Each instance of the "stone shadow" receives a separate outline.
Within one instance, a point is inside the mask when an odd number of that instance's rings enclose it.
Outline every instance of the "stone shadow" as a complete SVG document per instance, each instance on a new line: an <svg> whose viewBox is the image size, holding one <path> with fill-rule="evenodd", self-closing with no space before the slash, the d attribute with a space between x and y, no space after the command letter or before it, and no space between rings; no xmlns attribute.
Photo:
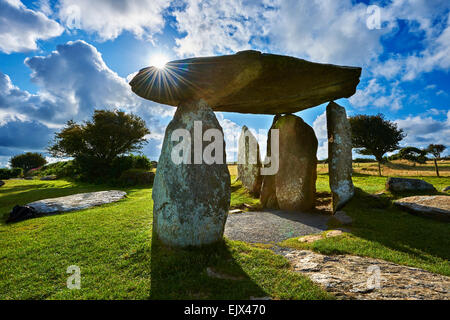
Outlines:
<svg viewBox="0 0 450 320"><path fill-rule="evenodd" d="M331 216L329 215L304 212L291 212L279 210L266 209L262 211L247 212L240 214L229 214L225 230L225 234L229 239L255 243L277 243L295 237L323 232L328 229L327 223Z"/></svg>
<svg viewBox="0 0 450 320"><path fill-rule="evenodd" d="M353 224L351 229L351 233L358 237L372 241L395 250L419 257L424 260L430 260L431 258L423 255L421 252L427 253L440 258L450 260L450 239L448 235L450 232L450 224L432 219L415 216L396 208L392 203L393 197L387 194L375 195L370 194L359 188L355 188L355 196L347 205L343 210L353 218ZM413 195L411 193L403 195Z"/></svg>
<svg viewBox="0 0 450 320"><path fill-rule="evenodd" d="M237 262L235 256L237 252L232 252L225 241L214 244L196 248L192 247L183 249L168 247L161 243L153 228L151 244L151 285L149 298L158 300L167 299L215 299L240 300L252 297L264 297L269 295L253 281L245 272Z"/></svg>

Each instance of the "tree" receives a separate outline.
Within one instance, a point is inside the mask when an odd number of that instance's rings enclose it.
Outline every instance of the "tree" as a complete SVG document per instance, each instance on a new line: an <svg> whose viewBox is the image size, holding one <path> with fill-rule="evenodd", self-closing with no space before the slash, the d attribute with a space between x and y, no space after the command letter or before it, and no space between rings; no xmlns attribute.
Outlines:
<svg viewBox="0 0 450 320"><path fill-rule="evenodd" d="M400 148L398 144L406 135L402 129L398 129L396 124L390 121L384 119L382 113L374 116L364 115L359 115L349 118L352 131L352 141L353 147L358 149L357 152L363 155L374 155L378 164L379 175L381 176L381 164L385 153L394 151Z"/></svg>
<svg viewBox="0 0 450 320"><path fill-rule="evenodd" d="M441 155L441 154L446 148L447 147L441 144L431 144L427 147L426 152L433 155L434 159L435 170L438 177L440 176L439 173L439 171L437 163L437 159L439 159Z"/></svg>
<svg viewBox="0 0 450 320"><path fill-rule="evenodd" d="M61 131L56 133L53 144L48 149L53 156L60 157L73 157L77 163L85 173L99 175L109 175L111 166L113 162L118 156L140 150L146 142L144 136L150 133L143 119L133 114L127 114L121 111L95 110L92 120L87 121L83 124L78 124L73 121L68 121L66 125Z"/></svg>
<svg viewBox="0 0 450 320"><path fill-rule="evenodd" d="M25 173L31 169L40 167L46 164L47 162L45 158L42 154L38 153L37 153L28 152L23 154L14 156L10 159L10 166L13 168L22 168Z"/></svg>
<svg viewBox="0 0 450 320"><path fill-rule="evenodd" d="M416 163L422 164L426 163L426 156L427 152L423 150L413 147L405 147L400 150L398 154L400 159L408 160L409 161L413 162L414 167Z"/></svg>

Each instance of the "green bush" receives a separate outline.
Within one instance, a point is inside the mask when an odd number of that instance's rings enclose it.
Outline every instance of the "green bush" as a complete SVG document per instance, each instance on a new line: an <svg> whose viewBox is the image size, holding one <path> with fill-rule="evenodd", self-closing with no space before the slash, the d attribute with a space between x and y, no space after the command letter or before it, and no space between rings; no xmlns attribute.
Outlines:
<svg viewBox="0 0 450 320"><path fill-rule="evenodd" d="M22 154L14 156L9 160L11 167L16 168L22 168L25 172L31 169L40 167L46 164L47 162L45 158L42 154L38 153L27 152L27 153Z"/></svg>
<svg viewBox="0 0 450 320"><path fill-rule="evenodd" d="M27 172L27 176L47 176L54 175L58 178L76 178L80 172L78 167L73 160L68 161L62 161L46 165L38 169L37 170L33 169Z"/></svg>
<svg viewBox="0 0 450 320"><path fill-rule="evenodd" d="M123 185L149 185L153 184L155 173L153 172L142 169L130 169L122 173L119 179L119 183Z"/></svg>
<svg viewBox="0 0 450 320"><path fill-rule="evenodd" d="M151 162L146 156L142 155L136 155L138 156L133 156L134 158L134 164L133 168L140 169L150 170L152 168L152 164Z"/></svg>
<svg viewBox="0 0 450 320"><path fill-rule="evenodd" d="M22 176L23 174L23 169L21 168L14 168L10 169L6 168L0 168L0 179L5 179L18 178Z"/></svg>
<svg viewBox="0 0 450 320"><path fill-rule="evenodd" d="M132 169L142 169L147 171L151 169L152 167L150 160L146 156L142 155L128 155L126 156L119 156L113 160L109 176L112 178L118 178L126 171Z"/></svg>

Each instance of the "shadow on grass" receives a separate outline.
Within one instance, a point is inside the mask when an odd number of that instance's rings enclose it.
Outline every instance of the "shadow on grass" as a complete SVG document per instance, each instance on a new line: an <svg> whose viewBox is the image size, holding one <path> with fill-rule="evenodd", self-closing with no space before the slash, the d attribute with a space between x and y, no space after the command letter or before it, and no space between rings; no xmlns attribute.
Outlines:
<svg viewBox="0 0 450 320"><path fill-rule="evenodd" d="M151 284L150 299L219 299L248 299L252 296L257 297L267 296L267 293L251 280L236 261L226 242L222 242L198 248L190 248L184 249L167 247L159 241L153 227L151 251ZM225 279L210 277L207 272L208 268Z"/></svg>
<svg viewBox="0 0 450 320"><path fill-rule="evenodd" d="M377 242L392 249L418 257L423 260L431 259L422 254L426 253L446 260L450 259L450 236L450 224L428 218L414 216L395 207L391 200L400 196L399 194L393 195L388 193L377 196L369 194L356 187L356 193L354 198L344 209L354 220L352 232L355 236L375 242ZM414 195L410 193L402 193L401 196L407 196Z"/></svg>

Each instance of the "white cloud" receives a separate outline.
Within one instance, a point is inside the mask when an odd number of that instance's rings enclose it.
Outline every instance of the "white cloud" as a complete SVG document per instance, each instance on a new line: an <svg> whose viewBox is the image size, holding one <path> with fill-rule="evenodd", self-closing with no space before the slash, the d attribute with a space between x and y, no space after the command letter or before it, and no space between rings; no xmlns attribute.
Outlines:
<svg viewBox="0 0 450 320"><path fill-rule="evenodd" d="M33 135L34 128L30 123L37 126L42 131L51 132L60 127L68 120L82 121L90 117L95 109L119 109L137 114L145 120L152 133L149 145L156 146L160 143L161 134L164 130L163 122L174 112L175 108L160 105L156 103L142 99L133 93L125 79L120 77L105 64L100 54L95 47L83 41L74 41L60 46L48 56L38 56L26 60L26 65L32 69L32 79L39 87L40 91L36 94L32 94L17 87L13 84L8 76L0 72L0 131L8 129L11 134L5 135L0 140L0 147L13 146L17 138L14 137L13 130L21 131L25 135ZM46 145L48 141L48 136L43 134L41 138ZM30 138L29 147L35 148ZM15 127L10 127L13 122ZM28 140L24 139L25 145Z"/></svg>
<svg viewBox="0 0 450 320"><path fill-rule="evenodd" d="M398 125L398 127L404 130L407 135L401 143L402 146L413 146L422 148L426 147L430 144L443 144L450 148L448 142L448 138L450 135L450 111L448 111L445 120L437 120L431 117L415 116L410 116L404 119L399 119L395 121Z"/></svg>
<svg viewBox="0 0 450 320"><path fill-rule="evenodd" d="M398 82L391 82L387 85L381 85L376 78L372 78L374 79L369 80L367 85L362 89L357 89L356 93L351 97L349 98L349 102L355 107L361 109L365 109L368 107L384 108L389 109L392 111L396 111L400 110L403 106L402 101L406 96L404 92L400 87Z"/></svg>
<svg viewBox="0 0 450 320"><path fill-rule="evenodd" d="M347 0L342 1L326 0L299 1L293 0L277 0L273 2L278 10L268 13L267 17L271 24L267 27L271 42L273 46L289 53L321 62L357 65L367 63L378 55L383 49L379 41L381 36L389 31L385 28L380 30L375 29L371 30L366 26L368 16L367 11L367 5L360 3L355 5L353 1Z"/></svg>
<svg viewBox="0 0 450 320"><path fill-rule="evenodd" d="M320 161L321 160L328 158L328 138L327 127L326 110L325 112L318 116L313 123L313 128L315 133L318 140L318 146L317 157Z"/></svg>
<svg viewBox="0 0 450 320"><path fill-rule="evenodd" d="M186 35L180 38L176 39L176 46L175 50L179 56L186 56L195 55L199 56L228 53L233 53L240 50L249 49L252 38L262 35L264 18L262 16L264 8L256 1L230 0L187 0L185 6L175 11L174 15L177 22L176 26L179 32Z"/></svg>
<svg viewBox="0 0 450 320"><path fill-rule="evenodd" d="M44 40L58 36L65 30L55 21L50 19L41 12L31 10L27 8L18 0L0 0L0 50L8 54L14 52L24 52L38 49L37 44L37 40Z"/></svg>
<svg viewBox="0 0 450 320"><path fill-rule="evenodd" d="M425 73L437 70L442 70L446 71L450 70L450 13L443 17L443 23L434 25L433 26L432 21L437 18L433 15L429 17L426 10L422 12L415 9L417 16L410 17L414 21L418 22L420 26L417 31L413 29L409 32L418 32L423 31L426 35L423 40L424 48L421 52L414 52L403 55L398 54L383 62L372 69L374 75L384 77L388 79L399 77L404 81L411 81L417 78L421 73ZM448 13L450 6L447 0L446 4ZM441 6L439 9L443 9Z"/></svg>
<svg viewBox="0 0 450 320"><path fill-rule="evenodd" d="M165 23L163 15L163 11L169 7L171 0L117 0L113 1L107 0L61 0L59 5L58 16L65 24L70 29L80 29L97 34L101 40L107 40L116 38L125 31L132 33L137 36L147 39L151 39L154 34L161 31Z"/></svg>

